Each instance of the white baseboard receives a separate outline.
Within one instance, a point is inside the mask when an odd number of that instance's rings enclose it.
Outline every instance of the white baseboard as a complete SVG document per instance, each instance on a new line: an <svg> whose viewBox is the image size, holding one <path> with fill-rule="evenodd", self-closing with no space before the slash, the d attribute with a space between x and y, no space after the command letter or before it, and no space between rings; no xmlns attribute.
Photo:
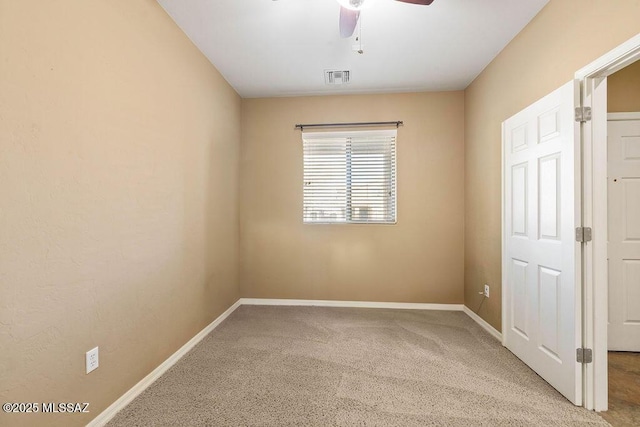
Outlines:
<svg viewBox="0 0 640 427"><path fill-rule="evenodd" d="M280 299L242 298L240 298L241 305L258 305L281 306L309 306L332 307L369 308L405 309L422 310L436 310L459 311L463 311L463 304L441 304L419 303L372 302L362 301L315 300Z"/></svg>
<svg viewBox="0 0 640 427"><path fill-rule="evenodd" d="M499 331L494 328L487 322L474 312L466 306L464 306L463 311L494 337L502 343L502 335Z"/></svg>
<svg viewBox="0 0 640 427"><path fill-rule="evenodd" d="M234 304L174 353L160 365L135 385L117 400L90 422L86 427L94 427L103 426L107 423L121 410L125 407L162 375L168 370L223 321L241 305L240 299Z"/></svg>

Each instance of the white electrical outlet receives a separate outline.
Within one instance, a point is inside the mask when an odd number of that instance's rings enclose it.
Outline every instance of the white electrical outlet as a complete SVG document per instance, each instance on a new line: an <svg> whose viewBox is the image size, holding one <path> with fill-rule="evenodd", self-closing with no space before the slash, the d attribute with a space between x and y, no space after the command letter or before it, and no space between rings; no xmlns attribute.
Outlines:
<svg viewBox="0 0 640 427"><path fill-rule="evenodd" d="M98 368L99 364L99 349L100 348L96 347L95 348L90 350L86 352L86 372L87 374Z"/></svg>
<svg viewBox="0 0 640 427"><path fill-rule="evenodd" d="M490 285L486 284L484 286L484 296L487 298L489 298L490 294L490 291L489 286Z"/></svg>

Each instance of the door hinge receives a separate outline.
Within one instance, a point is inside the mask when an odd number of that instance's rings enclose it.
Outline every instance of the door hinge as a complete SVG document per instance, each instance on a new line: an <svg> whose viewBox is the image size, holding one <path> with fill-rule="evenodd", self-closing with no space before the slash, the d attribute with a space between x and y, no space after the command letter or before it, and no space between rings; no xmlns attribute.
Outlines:
<svg viewBox="0 0 640 427"><path fill-rule="evenodd" d="M584 122L591 121L592 115L592 111L591 107L586 106L584 107L576 107L575 110L575 121L578 122Z"/></svg>
<svg viewBox="0 0 640 427"><path fill-rule="evenodd" d="M576 354L577 362L579 363L583 363L585 364L592 363L593 360L592 349L588 348L579 348L576 350Z"/></svg>
<svg viewBox="0 0 640 427"><path fill-rule="evenodd" d="M575 231L576 241L579 242L583 243L590 242L592 239L592 229L589 227L577 227Z"/></svg>

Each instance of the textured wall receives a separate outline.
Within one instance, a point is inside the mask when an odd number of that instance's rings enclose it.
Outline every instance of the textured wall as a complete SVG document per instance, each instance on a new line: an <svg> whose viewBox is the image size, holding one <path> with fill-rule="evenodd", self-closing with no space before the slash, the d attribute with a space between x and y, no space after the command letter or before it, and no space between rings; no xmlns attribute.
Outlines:
<svg viewBox="0 0 640 427"><path fill-rule="evenodd" d="M479 314L497 329L501 328L501 123L510 116L572 79L576 71L638 33L640 29L640 1L636 0L552 0L532 21L494 60L465 91L465 304L473 310L478 309L482 297L477 294L485 282L491 285L491 298L483 304Z"/></svg>
<svg viewBox="0 0 640 427"><path fill-rule="evenodd" d="M247 99L242 101L241 206L241 293L246 297L357 300L434 303L461 303L463 287L463 135L464 98L462 92L413 94ZM398 221L396 225L303 225L302 220L302 144L300 131L293 128L296 123L381 121L404 120L404 126L399 128L397 147L397 179Z"/></svg>
<svg viewBox="0 0 640 427"><path fill-rule="evenodd" d="M0 425L83 425L102 411L238 299L238 241L237 198L241 100L154 0L68 0L62 1L0 0L0 402L90 402L90 415L0 415ZM87 376L84 371L84 352L100 345L100 368Z"/></svg>
<svg viewBox="0 0 640 427"><path fill-rule="evenodd" d="M620 70L607 78L607 99L609 112L640 112L640 60Z"/></svg>

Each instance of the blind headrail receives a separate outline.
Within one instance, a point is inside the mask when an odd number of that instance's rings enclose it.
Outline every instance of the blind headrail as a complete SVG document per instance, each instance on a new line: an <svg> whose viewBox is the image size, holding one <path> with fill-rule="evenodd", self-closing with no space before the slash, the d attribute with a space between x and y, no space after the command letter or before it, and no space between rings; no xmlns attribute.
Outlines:
<svg viewBox="0 0 640 427"><path fill-rule="evenodd" d="M295 127L297 129L304 130L304 128L325 128L348 127L377 126L389 126L393 125L397 128L402 125L403 125L403 121L387 121L385 122L363 122L341 123L327 123L305 124L296 124Z"/></svg>

